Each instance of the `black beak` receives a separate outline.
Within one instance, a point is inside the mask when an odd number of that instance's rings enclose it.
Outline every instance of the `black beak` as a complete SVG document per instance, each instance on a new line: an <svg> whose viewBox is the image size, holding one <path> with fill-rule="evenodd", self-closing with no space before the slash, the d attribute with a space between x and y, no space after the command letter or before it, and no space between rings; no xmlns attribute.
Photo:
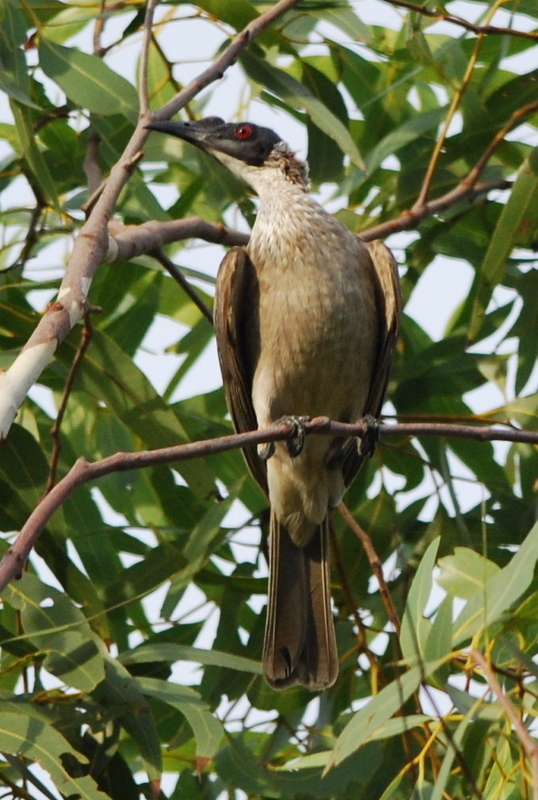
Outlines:
<svg viewBox="0 0 538 800"><path fill-rule="evenodd" d="M217 117L213 117L198 121L156 121L145 126L148 129L158 131L167 134L172 135L197 146L204 150L208 150L215 146L215 133L222 130L225 125L223 120Z"/></svg>

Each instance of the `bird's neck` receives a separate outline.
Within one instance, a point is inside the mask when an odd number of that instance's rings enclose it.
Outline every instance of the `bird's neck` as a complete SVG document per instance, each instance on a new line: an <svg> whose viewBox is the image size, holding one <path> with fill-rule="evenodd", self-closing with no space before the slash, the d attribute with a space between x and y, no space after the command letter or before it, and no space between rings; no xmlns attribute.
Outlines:
<svg viewBox="0 0 538 800"><path fill-rule="evenodd" d="M259 265L272 261L278 262L288 254L305 235L305 231L314 230L317 225L322 225L327 216L326 212L308 193L304 184L291 181L278 170L269 170L257 173L251 183L259 197L260 203L258 213L254 224L248 249L255 263Z"/></svg>

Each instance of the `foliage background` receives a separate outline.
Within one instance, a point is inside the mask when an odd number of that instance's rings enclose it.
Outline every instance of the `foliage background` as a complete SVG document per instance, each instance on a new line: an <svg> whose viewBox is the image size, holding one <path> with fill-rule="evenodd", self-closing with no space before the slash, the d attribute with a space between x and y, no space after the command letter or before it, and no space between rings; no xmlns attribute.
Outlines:
<svg viewBox="0 0 538 800"><path fill-rule="evenodd" d="M300 688L280 694L269 690L259 674L267 574L258 543L266 518L263 498L249 477L238 451L108 476L70 496L44 529L26 573L4 591L0 633L0 780L2 797L157 798L163 770L162 796L173 798L391 798L530 797L537 764L525 761L525 736L507 720L512 707L529 729L537 710L537 586L536 447L455 439L386 438L347 495L347 506L375 543L402 626L400 635L388 621L382 596L357 538L336 513L333 591L342 671L335 687L316 698ZM366 24L372 3L302 2L242 50L230 81L208 87L181 112L193 118L219 108L229 118L257 117L269 107L274 126L306 140L313 187L355 232L387 236L402 264L402 291L410 309L442 273L448 302L461 295L461 280L469 289L436 339L410 314L405 314L385 414L400 421L501 422L536 430L537 389L538 85L537 9L534 0L424 4L431 17L390 0L375 5L383 24ZM1 164L0 366L7 369L27 341L59 284L64 260L84 220L80 207L118 159L138 121L137 77L127 65L140 57L145 7L139 2L91 3L7 0L0 8L0 87L9 103L0 126L5 155ZM82 455L90 460L230 433L206 316L148 253L99 268L88 299L101 310L71 330L25 403L0 451L0 522L3 552L45 492ZM227 172L180 141L154 135L117 204L115 218L129 226L193 216L248 231L256 204ZM215 51L272 4L208 0L198 5L162 2L148 53L148 86L152 110L167 102L202 66L182 61L182 43L202 35ZM165 248L208 306L219 257L190 239ZM487 29L440 22L451 13ZM164 338L177 368L156 351ZM200 391L200 376L210 370L210 390ZM511 27L530 33L521 37L499 29Z"/></svg>

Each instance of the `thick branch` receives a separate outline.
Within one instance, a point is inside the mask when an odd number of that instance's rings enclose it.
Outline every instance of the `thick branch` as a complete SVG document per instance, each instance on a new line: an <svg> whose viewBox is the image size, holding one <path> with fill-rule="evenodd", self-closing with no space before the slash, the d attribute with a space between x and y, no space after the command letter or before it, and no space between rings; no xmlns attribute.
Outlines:
<svg viewBox="0 0 538 800"><path fill-rule="evenodd" d="M108 263L128 260L144 254L151 254L159 251L167 244L189 238L197 238L209 242L231 246L248 244L249 235L226 227L219 223L210 223L199 217L189 217L181 219L163 222L152 220L139 225L123 225L116 221L111 221L108 226L109 234L109 242L107 258Z"/></svg>
<svg viewBox="0 0 538 800"><path fill-rule="evenodd" d="M107 180L95 201L88 219L76 240L70 260L55 303L51 304L17 359L5 373L0 374L0 442L6 437L19 408L28 391L52 358L59 343L63 341L73 326L81 320L86 310L88 293L97 267L107 258L108 244L107 227L120 193L142 155L142 148L149 134L145 126L152 117L148 112L141 115L137 126L122 156L112 169ZM281 0L265 13L253 20L224 50L211 66L179 92L173 99L156 113L155 118L160 119L166 118L177 112L203 88L222 77L224 72L253 39L296 5L300 0ZM146 28L152 21L146 17Z"/></svg>
<svg viewBox="0 0 538 800"><path fill-rule="evenodd" d="M247 446L293 438L296 433L294 424L276 423L269 429L231 435L213 439L149 451L130 453L120 452L96 462L89 462L82 458L78 460L64 478L55 485L36 507L23 527L16 541L5 554L0 564L0 591L20 572L41 531L53 514L80 485L114 472L120 472L183 460L189 460ZM380 437L397 436L452 436L483 441L500 440L538 444L538 433L495 426L489 427L436 423L404 423L379 426ZM335 422L326 417L317 417L303 425L308 434L362 437L369 430L369 426L362 422L355 424Z"/></svg>

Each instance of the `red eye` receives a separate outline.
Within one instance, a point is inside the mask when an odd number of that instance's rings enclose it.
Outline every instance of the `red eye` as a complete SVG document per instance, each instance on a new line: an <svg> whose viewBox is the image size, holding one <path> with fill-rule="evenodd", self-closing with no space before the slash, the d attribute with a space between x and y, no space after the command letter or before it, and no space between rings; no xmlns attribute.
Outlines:
<svg viewBox="0 0 538 800"><path fill-rule="evenodd" d="M235 130L235 134L237 138L242 139L247 139L251 137L253 133L253 130L251 126L247 124L242 124L237 126Z"/></svg>

